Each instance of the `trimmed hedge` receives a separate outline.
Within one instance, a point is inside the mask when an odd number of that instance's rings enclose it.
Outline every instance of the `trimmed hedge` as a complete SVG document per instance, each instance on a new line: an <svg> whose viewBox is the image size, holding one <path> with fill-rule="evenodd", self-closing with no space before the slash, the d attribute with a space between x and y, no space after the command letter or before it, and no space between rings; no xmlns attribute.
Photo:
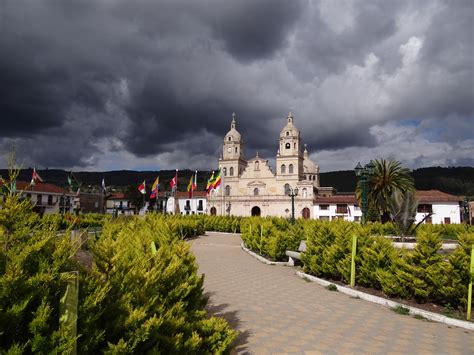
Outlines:
<svg viewBox="0 0 474 355"><path fill-rule="evenodd" d="M207 316L205 309L206 299L203 295L203 277L198 276L197 266L188 244L182 239L204 232L203 220L169 216L149 215L145 218L135 217L112 219L104 217L101 236L87 240L87 250L80 250L80 254L92 259L90 263L78 259L81 239L70 237L71 224L65 233L58 233L63 219L58 217L41 218L33 212L30 201L19 201L17 196L8 196L5 202L0 203L0 353L70 353L75 339L71 339L65 329L59 328L59 300L64 292L64 285L60 281L62 272L78 271L80 276L77 347L79 353L195 353L204 354L228 352L236 334L223 319ZM156 244L156 255L152 253L151 242Z"/></svg>

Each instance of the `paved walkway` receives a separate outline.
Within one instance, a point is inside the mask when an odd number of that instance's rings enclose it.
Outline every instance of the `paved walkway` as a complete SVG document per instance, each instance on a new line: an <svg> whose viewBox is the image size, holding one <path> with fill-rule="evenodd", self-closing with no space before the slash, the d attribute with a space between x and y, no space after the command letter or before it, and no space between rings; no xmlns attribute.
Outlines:
<svg viewBox="0 0 474 355"><path fill-rule="evenodd" d="M241 332L234 353L268 354L273 353L309 354L324 353L395 353L414 354L425 353L450 354L474 352L474 332L397 314L386 308L336 292L332 292L319 285L306 281L296 276L294 268L264 265L240 249L240 237L236 235L216 233L209 234L192 241L192 249L199 263L200 271L205 274L204 290L210 298L208 309L211 313L226 318L232 326Z"/></svg>

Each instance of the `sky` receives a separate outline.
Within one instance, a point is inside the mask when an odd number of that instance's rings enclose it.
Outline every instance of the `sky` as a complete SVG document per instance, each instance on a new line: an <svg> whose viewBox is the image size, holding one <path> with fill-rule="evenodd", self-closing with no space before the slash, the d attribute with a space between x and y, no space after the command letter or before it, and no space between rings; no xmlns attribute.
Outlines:
<svg viewBox="0 0 474 355"><path fill-rule="evenodd" d="M290 110L312 159L323 171L348 170L371 159L394 159L411 169L430 166L474 166L474 2L458 0L388 1L305 0L246 0L232 1L210 0L169 1L89 0L1 0L0 8L0 153L4 154L15 147L19 162L24 166L81 170L129 170L188 169L208 170L217 167L224 136L230 128L232 113L236 112L237 126L245 142L245 155L248 160L257 154L272 161L277 153L279 133Z"/></svg>

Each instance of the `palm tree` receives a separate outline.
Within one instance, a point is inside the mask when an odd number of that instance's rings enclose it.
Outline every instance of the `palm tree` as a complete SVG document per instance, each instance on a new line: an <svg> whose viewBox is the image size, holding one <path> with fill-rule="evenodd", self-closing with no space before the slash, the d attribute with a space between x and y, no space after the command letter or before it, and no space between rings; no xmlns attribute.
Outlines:
<svg viewBox="0 0 474 355"><path fill-rule="evenodd" d="M372 203L375 205L382 216L382 222L389 220L390 214L389 216L388 202L396 191L406 192L407 191L415 191L413 179L410 173L409 169L402 167L399 161L381 159L381 160L374 160L375 167L373 175L370 178L368 184L368 194L369 204ZM361 200L362 182L360 179L356 188L356 195L359 201Z"/></svg>

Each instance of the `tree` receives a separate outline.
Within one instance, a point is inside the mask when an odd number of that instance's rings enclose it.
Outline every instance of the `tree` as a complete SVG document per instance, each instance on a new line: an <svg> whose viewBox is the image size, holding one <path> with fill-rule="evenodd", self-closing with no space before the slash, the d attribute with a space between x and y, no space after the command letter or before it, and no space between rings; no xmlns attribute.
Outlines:
<svg viewBox="0 0 474 355"><path fill-rule="evenodd" d="M395 191L399 191L403 192L408 191L415 191L414 182L408 169L402 167L400 162L391 160L380 159L382 160L374 160L375 166L374 172L369 179L368 186L368 196L369 204L374 204L382 216L382 222L385 222L389 220L389 213L388 202ZM362 182L360 179L356 188L356 195L359 201L362 193Z"/></svg>
<svg viewBox="0 0 474 355"><path fill-rule="evenodd" d="M413 191L408 191L402 192L396 189L388 201L388 209L389 209L391 218L398 230L403 242L405 237L413 235L420 224L421 224L427 219L432 216L432 213L428 213L419 223L415 225L418 203L418 202Z"/></svg>

